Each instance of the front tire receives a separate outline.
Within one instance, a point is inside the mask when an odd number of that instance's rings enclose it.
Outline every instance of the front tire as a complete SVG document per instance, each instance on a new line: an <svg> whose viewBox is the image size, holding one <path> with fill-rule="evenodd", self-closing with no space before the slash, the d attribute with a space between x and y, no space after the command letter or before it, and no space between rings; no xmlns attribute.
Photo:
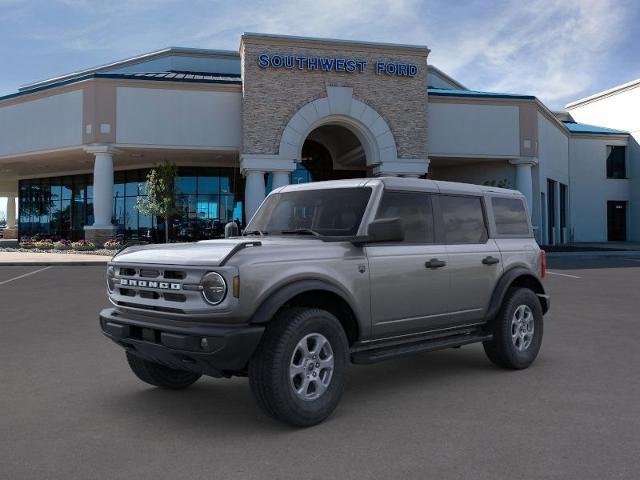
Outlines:
<svg viewBox="0 0 640 480"><path fill-rule="evenodd" d="M126 352L127 361L132 371L140 380L151 385L167 389L183 389L195 383L202 375L186 371L172 369L162 365L148 361L142 358Z"/></svg>
<svg viewBox="0 0 640 480"><path fill-rule="evenodd" d="M543 334L543 311L539 300L535 293L529 289L523 288L512 288L507 292L501 309L498 314L490 323L490 331L493 335L493 340L483 342L485 352L490 360L496 365L504 368L515 369L523 369L529 367L536 358L541 346Z"/></svg>
<svg viewBox="0 0 640 480"><path fill-rule="evenodd" d="M294 307L281 310L268 325L263 338L249 365L249 377L251 389L260 408L270 417L300 427L312 426L325 420L336 408L344 387L349 347L344 329L334 315L322 309Z"/></svg>

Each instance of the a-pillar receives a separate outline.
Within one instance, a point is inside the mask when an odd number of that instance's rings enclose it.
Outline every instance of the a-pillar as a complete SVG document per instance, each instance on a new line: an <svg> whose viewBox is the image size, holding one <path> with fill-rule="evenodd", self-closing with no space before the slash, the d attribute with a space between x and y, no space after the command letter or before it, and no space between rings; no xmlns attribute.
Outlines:
<svg viewBox="0 0 640 480"><path fill-rule="evenodd" d="M516 189L524 195L530 215L532 214L533 202L533 180L532 167L538 164L538 159L534 157L521 157L521 158L510 160L510 163L516 166Z"/></svg>
<svg viewBox="0 0 640 480"><path fill-rule="evenodd" d="M93 196L94 223L84 227L85 233L85 239L101 245L108 239L113 237L115 229L112 223L113 213L113 186L114 180L113 157L116 152L114 148L109 145L92 145L85 147L85 151L94 155Z"/></svg>

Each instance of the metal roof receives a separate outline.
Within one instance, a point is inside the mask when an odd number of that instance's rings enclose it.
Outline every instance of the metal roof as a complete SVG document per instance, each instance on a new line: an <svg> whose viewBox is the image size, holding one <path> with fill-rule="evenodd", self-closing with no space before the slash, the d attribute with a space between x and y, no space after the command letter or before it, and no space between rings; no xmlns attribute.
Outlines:
<svg viewBox="0 0 640 480"><path fill-rule="evenodd" d="M25 96L34 93L95 78L102 78L132 80L140 80L174 82L216 84L242 85L241 75L229 74L182 72L171 71L169 72L131 73L95 73L47 84L42 86L20 91L16 93L0 96L0 101L13 98Z"/></svg>
<svg viewBox="0 0 640 480"><path fill-rule="evenodd" d="M435 88L428 88L429 95L444 96L466 97L489 98L503 98L522 99L533 100L537 97L529 95L505 93L489 92L470 90L444 89Z"/></svg>
<svg viewBox="0 0 640 480"><path fill-rule="evenodd" d="M160 80L171 81L192 81L197 82L199 81L221 83L241 83L241 78L240 74L217 73L202 72L180 71L172 70L165 72L138 72L119 74L96 74L97 78L108 76L116 76L117 78L138 79Z"/></svg>
<svg viewBox="0 0 640 480"><path fill-rule="evenodd" d="M73 78L85 76L91 74L138 64L154 59L160 58L173 55L202 56L228 58L239 58L239 53L234 51L218 50L178 47L169 47L163 49L112 62L95 67L84 69L44 80L34 82L21 86L18 91L29 90L51 84L56 84L61 81L69 80Z"/></svg>
<svg viewBox="0 0 640 480"><path fill-rule="evenodd" d="M626 135L630 133L623 130L619 130L603 127L580 123L568 121L563 121L564 125L568 128L571 133L583 134L616 135Z"/></svg>

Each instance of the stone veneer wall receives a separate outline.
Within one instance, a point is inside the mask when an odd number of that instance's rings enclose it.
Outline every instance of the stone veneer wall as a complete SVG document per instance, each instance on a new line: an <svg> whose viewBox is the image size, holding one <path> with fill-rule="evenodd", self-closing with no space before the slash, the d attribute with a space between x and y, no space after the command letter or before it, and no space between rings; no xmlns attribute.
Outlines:
<svg viewBox="0 0 640 480"><path fill-rule="evenodd" d="M297 39L289 43L284 39L264 37L243 36L241 47L243 78L243 112L242 153L247 154L277 154L283 130L294 113L309 102L327 96L326 86L344 86L353 88L353 97L365 103L379 113L391 128L397 147L399 158L427 158L427 49L366 45L345 42L339 44ZM280 68L259 68L258 57L262 53L300 56L353 58L368 61L365 73L350 73L314 71ZM417 64L419 73L413 77L401 77L375 74L375 61Z"/></svg>

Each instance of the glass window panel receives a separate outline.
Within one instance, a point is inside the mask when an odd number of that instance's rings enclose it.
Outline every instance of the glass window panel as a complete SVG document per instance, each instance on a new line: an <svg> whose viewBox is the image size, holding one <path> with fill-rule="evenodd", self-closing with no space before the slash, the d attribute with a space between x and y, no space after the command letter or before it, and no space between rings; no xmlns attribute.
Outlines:
<svg viewBox="0 0 640 480"><path fill-rule="evenodd" d="M219 217L221 222L224 224L234 219L233 215L235 204L233 195L225 195L220 197L220 213Z"/></svg>
<svg viewBox="0 0 640 480"><path fill-rule="evenodd" d="M41 179L40 186L40 203L37 207L39 211L37 212L39 216L39 223L43 224L43 225L47 224L44 230L48 231L49 216L49 212L51 207L51 194L50 179Z"/></svg>
<svg viewBox="0 0 640 480"><path fill-rule="evenodd" d="M500 235L525 235L529 234L529 229L527 215L523 200L518 198L505 198L493 197L491 200L492 204L497 233Z"/></svg>
<svg viewBox="0 0 640 480"><path fill-rule="evenodd" d="M224 174L220 176L220 194L226 194L233 193L232 184L232 176L230 172ZM224 169L227 170L228 172L228 169Z"/></svg>
<svg viewBox="0 0 640 480"><path fill-rule="evenodd" d="M202 176L198 176L197 185L197 190L199 195L206 194L218 194L220 187L220 177L211 175L206 175Z"/></svg>
<svg viewBox="0 0 640 480"><path fill-rule="evenodd" d="M121 198L125 196L125 189L126 177L125 172L121 171L117 171L114 175L113 196L117 198Z"/></svg>
<svg viewBox="0 0 640 480"><path fill-rule="evenodd" d="M619 179L626 178L626 146L607 146L607 178Z"/></svg>
<svg viewBox="0 0 640 480"><path fill-rule="evenodd" d="M197 176L181 176L176 177L175 182L176 190L178 194L195 194L197 190Z"/></svg>
<svg viewBox="0 0 640 480"><path fill-rule="evenodd" d="M196 206L199 218L206 218L213 219L218 218L219 212L219 206L218 195L198 195L197 198L197 206Z"/></svg>
<svg viewBox="0 0 640 480"><path fill-rule="evenodd" d="M376 218L398 218L402 221L403 225L406 243L433 243L434 239L434 223L432 211L430 194L416 193L385 192L377 212Z"/></svg>
<svg viewBox="0 0 640 480"><path fill-rule="evenodd" d="M138 191L139 177L138 171L135 170L126 172L125 195L129 197L138 195Z"/></svg>
<svg viewBox="0 0 640 480"><path fill-rule="evenodd" d="M464 243L485 243L488 237L485 224L481 199L478 197L473 197L446 195L442 195L439 197L445 231L445 241L450 244Z"/></svg>
<svg viewBox="0 0 640 480"><path fill-rule="evenodd" d="M52 236L59 236L60 229L62 222L62 216L63 216L61 204L61 200L56 200L51 202L49 214L49 230Z"/></svg>
<svg viewBox="0 0 640 480"><path fill-rule="evenodd" d="M86 225L92 225L94 222L93 206L93 202L92 199L88 199L86 205Z"/></svg>
<svg viewBox="0 0 640 480"><path fill-rule="evenodd" d="M138 225L138 213L135 207L136 203L136 197L127 197L125 200L125 234L126 238L133 238L137 237Z"/></svg>
<svg viewBox="0 0 640 480"><path fill-rule="evenodd" d="M310 172L300 163L296 163L296 169L291 174L291 183L293 184L304 183L308 183L313 181Z"/></svg>
<svg viewBox="0 0 640 480"><path fill-rule="evenodd" d="M60 226L60 238L70 239L71 233L71 200L67 200L63 199L61 202L61 218L62 222ZM68 191L71 192L71 189Z"/></svg>
<svg viewBox="0 0 640 480"><path fill-rule="evenodd" d="M93 198L93 175L89 175L87 178L87 188L86 186L87 194L87 198Z"/></svg>
<svg viewBox="0 0 640 480"><path fill-rule="evenodd" d="M50 184L51 200L54 201L62 199L62 180L60 177L50 178Z"/></svg>
<svg viewBox="0 0 640 480"><path fill-rule="evenodd" d="M62 197L60 197L64 200L68 200L72 199L73 193L73 178L69 176L65 176L67 177L63 177L61 189L62 189Z"/></svg>
<svg viewBox="0 0 640 480"><path fill-rule="evenodd" d="M119 229L124 230L125 226L125 217L126 219L125 211L124 198L114 198L114 207L113 211L114 219L114 223Z"/></svg>
<svg viewBox="0 0 640 480"><path fill-rule="evenodd" d="M74 177L73 182L73 201L77 201L81 200L84 201L86 189L86 175L79 175Z"/></svg>
<svg viewBox="0 0 640 480"><path fill-rule="evenodd" d="M244 211L243 203L244 202L235 200L234 205L232 216L234 220L236 220L242 224L243 215Z"/></svg>

